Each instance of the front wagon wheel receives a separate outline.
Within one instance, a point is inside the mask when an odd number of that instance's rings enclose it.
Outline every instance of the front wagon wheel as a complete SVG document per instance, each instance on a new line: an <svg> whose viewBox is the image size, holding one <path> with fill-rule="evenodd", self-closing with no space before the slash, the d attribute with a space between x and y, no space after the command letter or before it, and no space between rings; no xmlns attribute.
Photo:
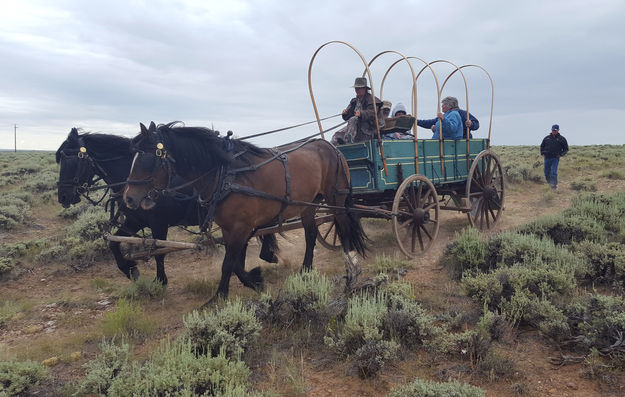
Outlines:
<svg viewBox="0 0 625 397"><path fill-rule="evenodd" d="M440 205L436 189L429 179L421 175L411 175L403 181L396 192L392 210L393 230L400 249L405 255L411 258L417 257L428 250L437 236L439 229L439 217Z"/></svg>
<svg viewBox="0 0 625 397"><path fill-rule="evenodd" d="M484 150L473 161L469 172L466 189L466 198L471 209L467 214L471 225L480 229L490 229L499 219L504 207L504 196L505 190L503 173L499 157L489 150Z"/></svg>

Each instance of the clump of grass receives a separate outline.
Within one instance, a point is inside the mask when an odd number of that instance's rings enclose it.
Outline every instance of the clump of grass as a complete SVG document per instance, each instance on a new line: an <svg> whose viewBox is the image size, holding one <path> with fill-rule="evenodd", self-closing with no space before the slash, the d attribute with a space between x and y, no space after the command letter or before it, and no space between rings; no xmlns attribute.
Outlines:
<svg viewBox="0 0 625 397"><path fill-rule="evenodd" d="M611 169L613 170L608 170L604 171L601 173L601 177L614 180L625 180L625 173L619 170L617 170Z"/></svg>
<svg viewBox="0 0 625 397"><path fill-rule="evenodd" d="M369 266L372 271L376 273L391 273L407 269L410 269L414 267L414 264L410 261L396 253L392 256L382 254L375 257L373 262Z"/></svg>
<svg viewBox="0 0 625 397"><path fill-rule="evenodd" d="M594 192L597 191L597 187L595 183L592 179L588 178L583 178L585 179L581 179L573 181L572 181L570 185L573 190L580 191Z"/></svg>
<svg viewBox="0 0 625 397"><path fill-rule="evenodd" d="M19 396L24 394L32 387L47 379L47 368L40 364L30 361L21 362L11 361L0 361L0 396Z"/></svg>
<svg viewBox="0 0 625 397"><path fill-rule="evenodd" d="M483 389L466 384L462 384L455 380L443 383L419 379L416 380L405 386L392 389L386 397L412 397L416 396L425 397L445 397L449 396L458 397L485 397L486 393Z"/></svg>
<svg viewBox="0 0 625 397"><path fill-rule="evenodd" d="M103 326L105 335L112 336L120 335L121 336L131 336L131 337L147 335L153 331L154 327L151 321L147 320L144 315L142 307L138 303L124 299L120 299L117 303L116 309L112 312L106 314Z"/></svg>
<svg viewBox="0 0 625 397"><path fill-rule="evenodd" d="M157 280L141 276L135 281L130 284L122 291L121 296L129 300L154 299L161 299L166 295L167 287L162 284Z"/></svg>
<svg viewBox="0 0 625 397"><path fill-rule="evenodd" d="M193 350L201 354L209 354L216 357L221 350L227 357L240 357L258 336L262 327L251 309L245 308L240 300L228 300L224 307L218 310L205 310L201 312L194 311L187 315L183 319L184 324L187 329L186 334L192 345Z"/></svg>
<svg viewBox="0 0 625 397"><path fill-rule="evenodd" d="M203 279L194 279L186 282L182 290L186 293L190 293L199 296L210 296L216 290L216 286L214 281Z"/></svg>

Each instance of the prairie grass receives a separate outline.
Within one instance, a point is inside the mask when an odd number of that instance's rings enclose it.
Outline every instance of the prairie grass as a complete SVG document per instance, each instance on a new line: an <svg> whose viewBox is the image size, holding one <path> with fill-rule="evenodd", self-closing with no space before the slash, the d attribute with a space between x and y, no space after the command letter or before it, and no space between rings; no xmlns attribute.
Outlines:
<svg viewBox="0 0 625 397"><path fill-rule="evenodd" d="M103 325L104 334L110 337L117 336L131 337L144 336L152 333L154 329L154 325L144 314L143 309L139 303L120 298L114 311L107 313Z"/></svg>

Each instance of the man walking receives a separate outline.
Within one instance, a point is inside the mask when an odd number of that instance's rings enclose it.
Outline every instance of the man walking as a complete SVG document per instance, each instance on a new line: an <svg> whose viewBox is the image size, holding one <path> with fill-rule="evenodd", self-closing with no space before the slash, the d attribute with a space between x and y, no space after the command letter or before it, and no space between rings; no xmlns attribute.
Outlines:
<svg viewBox="0 0 625 397"><path fill-rule="evenodd" d="M551 133L544 138L540 147L540 151L544 158L544 168L545 178L553 190L556 190L557 186L557 171L560 157L565 155L568 151L568 145L567 141L559 132L559 124L553 124Z"/></svg>

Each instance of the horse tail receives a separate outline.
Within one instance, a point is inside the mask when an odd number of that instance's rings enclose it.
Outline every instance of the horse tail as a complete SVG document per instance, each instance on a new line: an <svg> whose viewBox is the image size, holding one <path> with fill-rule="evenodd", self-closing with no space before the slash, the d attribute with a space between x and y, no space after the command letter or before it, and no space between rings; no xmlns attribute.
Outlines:
<svg viewBox="0 0 625 397"><path fill-rule="evenodd" d="M368 239L360 221L360 217L357 212L353 210L355 208L351 189L351 185L345 202L346 222L340 227L337 222L337 232L345 253L355 249L361 256L366 257L366 242Z"/></svg>
<svg viewBox="0 0 625 397"><path fill-rule="evenodd" d="M337 185L341 173L348 188L348 192L344 202L345 210L345 215L341 216L335 217L335 224L338 235L344 250L347 254L351 250L356 250L361 256L365 257L367 248L365 243L368 239L361 223L359 214L354 209L353 191L350 180L349 169L345 158L337 148L331 145L336 152L338 161L337 178ZM339 222L340 218L344 222Z"/></svg>

